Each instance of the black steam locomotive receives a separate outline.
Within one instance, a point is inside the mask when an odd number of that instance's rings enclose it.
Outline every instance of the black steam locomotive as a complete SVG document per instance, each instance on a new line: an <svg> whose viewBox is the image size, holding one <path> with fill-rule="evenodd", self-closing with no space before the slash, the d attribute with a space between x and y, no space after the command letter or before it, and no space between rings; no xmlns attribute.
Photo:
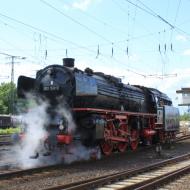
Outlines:
<svg viewBox="0 0 190 190"><path fill-rule="evenodd" d="M31 78L23 76L19 77L17 86L18 90L18 96L24 98L27 93L32 93L41 98L49 103L47 111L51 119L47 125L47 129L53 128L57 132L56 140L57 144L71 144L78 135L84 145L89 146L100 145L104 154L108 155L114 150L124 152L129 144L132 149L136 149L139 143L150 144L154 142L163 141L167 139L175 138L175 134L178 129L178 113L177 109L173 107L171 99L165 94L156 89L140 86L136 86L122 83L121 79L101 72L95 72L89 68L82 71L74 67L74 59L70 58L64 58L63 65L51 65L37 72L36 78ZM57 114L57 107L63 107L70 110L77 126L75 131L69 130L69 123L64 115L60 116L59 123L52 122ZM171 115L170 128L166 122L167 115Z"/></svg>

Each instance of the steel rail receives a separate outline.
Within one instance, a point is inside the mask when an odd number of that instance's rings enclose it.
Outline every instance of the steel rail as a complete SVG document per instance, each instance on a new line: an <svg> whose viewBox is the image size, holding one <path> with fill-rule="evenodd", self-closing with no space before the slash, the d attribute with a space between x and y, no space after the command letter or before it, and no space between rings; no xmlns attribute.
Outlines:
<svg viewBox="0 0 190 190"><path fill-rule="evenodd" d="M11 141L0 141L0 146L8 145L12 145L14 143Z"/></svg>
<svg viewBox="0 0 190 190"><path fill-rule="evenodd" d="M62 190L60 189L69 190L77 190L92 189L96 187L105 185L109 183L114 183L115 181L127 179L125 178L129 177L134 176L140 173L146 172L166 165L172 163L179 162L186 159L190 158L190 153L187 154L163 161L149 165L150 166L143 167L139 169L128 170L126 171L120 172L113 174L100 177L83 181L76 182L64 185L55 186L55 187L46 188L45 190Z"/></svg>
<svg viewBox="0 0 190 190"><path fill-rule="evenodd" d="M27 169L21 170L17 170L9 172L4 173L0 173L0 180L5 179L10 180L12 178L17 177L21 177L25 175L31 174L35 174L40 172L44 172L54 170L58 168L62 168L67 166L64 165L62 164L59 164L55 165L51 165L38 167Z"/></svg>
<svg viewBox="0 0 190 190"><path fill-rule="evenodd" d="M11 145L13 142L11 138L11 135L0 135L0 146L7 145Z"/></svg>
<svg viewBox="0 0 190 190"><path fill-rule="evenodd" d="M0 134L0 138L4 138L11 137L11 135L9 134Z"/></svg>
<svg viewBox="0 0 190 190"><path fill-rule="evenodd" d="M177 142L185 140L190 139L190 135L186 135L179 137L175 139L175 142Z"/></svg>
<svg viewBox="0 0 190 190"><path fill-rule="evenodd" d="M145 183L147 184L140 186L142 187L135 188L135 190L147 190L151 189L150 190L163 186L165 184L166 184L171 181L172 181L176 180L174 179L180 176L184 175L188 173L190 173L190 166L188 166L186 167L173 172L167 174L167 175L160 177L160 178L149 183Z"/></svg>

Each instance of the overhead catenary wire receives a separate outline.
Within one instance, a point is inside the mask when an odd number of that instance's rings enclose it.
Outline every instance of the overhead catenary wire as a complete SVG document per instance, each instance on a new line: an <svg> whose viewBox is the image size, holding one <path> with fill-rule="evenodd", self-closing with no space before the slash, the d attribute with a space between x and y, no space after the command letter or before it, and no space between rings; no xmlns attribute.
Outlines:
<svg viewBox="0 0 190 190"><path fill-rule="evenodd" d="M103 53L104 55L103 51L105 50L102 48L102 44L100 43L98 43L101 49L101 53L103 57L104 56ZM117 46L115 46L116 44L116 42L114 42L114 57L115 55L115 49L116 51L116 57L117 55L117 48L116 50ZM97 51L96 52L97 48L96 50L97 46L97 42L96 44L96 47L94 51L93 50L90 52L96 53ZM106 44L111 46L111 45L109 42L105 44L106 46ZM79 48L80 48L80 46L78 47L74 46L73 48L76 48L74 47ZM66 49L69 49L69 53L72 54L70 52L70 48L68 48ZM48 58L49 56L49 49L48 51ZM124 40L125 42L126 44L126 39ZM130 37L131 38L132 38L131 34ZM89 50L91 50L90 47ZM123 43L122 41L121 43ZM65 49L65 48L67 47L63 48ZM168 47L167 48L168 50ZM110 49L109 50L110 52Z"/></svg>
<svg viewBox="0 0 190 190"><path fill-rule="evenodd" d="M51 4L44 0L40 0L42 3L54 10L63 16L67 18L73 22L79 25L91 33L108 42L112 43L111 41L102 35L93 30L84 24L83 24L77 20L70 16L66 14L62 11L57 8Z"/></svg>
<svg viewBox="0 0 190 190"><path fill-rule="evenodd" d="M157 31L156 33L154 32L152 33L150 33L138 36L133 36L135 37L130 38L130 40L136 40L144 38L148 38L149 37L157 34ZM82 46L77 47L79 46L75 47L69 49L72 50L80 48L91 48L95 45L88 45L90 46L86 46L80 47ZM123 40L119 41L115 41L114 44L125 43L126 43L126 40ZM100 44L99 46L103 47L104 46L111 45L108 43L104 44ZM95 49L94 51L90 49L87 49L90 51L88 52L95 53ZM23 49L25 50L21 49L19 50L22 51L30 51L25 49ZM148 51L143 51L144 53L147 52L153 52L150 50ZM63 49L59 49L62 51L68 48L61 48ZM4 24L9 25L11 25L7 23L3 21ZM14 48L19 49L18 47L14 47ZM158 32L160 33L164 32L162 31ZM52 39L49 37L48 35L48 39ZM40 32L38 36L41 35ZM50 51L54 51L54 50L48 50ZM56 50L55 51L59 51L60 50ZM32 56L30 55L30 57L34 57ZM34 31L33 29L30 30ZM4 42L7 43L8 45L8 42ZM47 56L50 57L50 56L51 55ZM52 40L54 41L53 38ZM58 40L57 42L59 42ZM47 35L46 36L47 38Z"/></svg>
<svg viewBox="0 0 190 190"><path fill-rule="evenodd" d="M176 12L174 20L173 25L175 25L177 20L178 15L181 3L181 0L179 0L178 6ZM172 41L173 33L173 29L171 30L170 41Z"/></svg>
<svg viewBox="0 0 190 190"><path fill-rule="evenodd" d="M106 21L96 16L90 14L86 11L82 11L81 9L76 9L79 10L81 14L85 15L86 17L91 19L92 20L93 20L102 25L106 27L108 27L115 31L116 31L120 34L122 34L126 36L126 31L123 30L117 26L112 25L110 22L106 22ZM67 4L61 0L58 1L60 2L64 5L66 4L69 8L69 4Z"/></svg>
<svg viewBox="0 0 190 190"><path fill-rule="evenodd" d="M16 46L10 42L4 40L4 38L1 38L0 40L4 42L5 44L10 46L17 50L23 53L23 50L27 56L28 57L32 57L30 58L35 59L39 64L39 60L41 62L47 59L47 38L46 34L45 34L39 31L35 31L32 29L28 27L26 28L29 29L29 32L31 32L33 37L32 39L33 39L35 46L34 44L34 49L30 51L34 51L35 52L35 56L30 54L28 51L29 50L18 48L20 47ZM31 40L31 36L28 35L28 32L26 34L23 29L18 29L18 27L17 27L11 23L11 24L4 20L0 19L0 22L5 26L12 30L16 31L17 33L18 34L22 36L22 37L26 37ZM48 40L54 41L55 42L59 42L55 40L55 38L48 36ZM9 20L14 22L17 24L21 24L11 20ZM43 39L40 40L41 37L39 37L43 35ZM39 44L37 48L36 43L39 42ZM11 50L3 50L6 51L13 51ZM43 43L43 50L42 47L42 41ZM4 19L6 19L5 17ZM45 40L45 44L44 42ZM31 62L33 62L32 60Z"/></svg>
<svg viewBox="0 0 190 190"><path fill-rule="evenodd" d="M62 15L75 23L78 24L90 32L106 41L107 41L107 42L112 44L112 50L111 57L113 57L113 42L112 42L100 34L99 34L87 26L83 24L77 20L70 16L66 14L62 11L57 8L51 4L44 0L40 0L40 1L49 7ZM129 15L130 17L129 12L129 8L128 11L128 21L129 19ZM129 28L128 30L128 39L129 37Z"/></svg>
<svg viewBox="0 0 190 190"><path fill-rule="evenodd" d="M129 22L129 18L133 21L134 25L133 23L133 29L132 27L130 34L130 38L129 35L129 28L128 31L128 36L126 42L127 40L127 45L126 52L129 57L129 48L131 53L132 49L132 47L133 43L132 40L137 40L139 39L135 37L134 34L135 23L139 23L135 25L137 25L144 29L148 31L146 27L142 25L142 23L141 22L137 22L136 20L136 16L138 8L137 6L133 6L135 7L135 12L134 17L133 19L130 15L130 18L129 15L129 4L127 9L126 10L125 6L119 5L121 4L117 1L113 0L112 1L125 15L126 13L126 15L128 19L128 29L130 24ZM164 30L162 31L157 32L153 34L152 33L152 37L154 35L157 35L157 33L161 33L165 32L166 30ZM137 1L138 0L134 1L134 5L137 5ZM172 29L170 28L168 29L167 30L168 31L169 31ZM152 32L150 32L149 31L150 37ZM130 48L129 45L129 41L130 43Z"/></svg>
<svg viewBox="0 0 190 190"><path fill-rule="evenodd" d="M88 51L92 52L92 50L86 47L82 46L81 46L78 44L74 42L63 38L57 35L50 32L48 32L44 30L31 25L23 22L14 18L8 16L4 14L0 13L0 16L12 21L13 21L24 26L33 30L33 31L37 31L41 33L43 33L54 38L68 43L74 46L75 47L76 47L87 50Z"/></svg>
<svg viewBox="0 0 190 190"><path fill-rule="evenodd" d="M128 6L128 9L124 8L124 6L120 5L118 1L114 0L111 1L126 15L129 19L128 14L129 8ZM150 34L151 32L147 30L145 26L143 26L141 22L140 23L139 21L137 25L148 31ZM134 24L136 21L135 17L136 18L137 7L135 7L135 15L133 21L135 21ZM130 41L133 37L130 37L130 39L129 38L128 36L128 41L129 39ZM131 36L133 36L132 33Z"/></svg>
<svg viewBox="0 0 190 190"><path fill-rule="evenodd" d="M33 31L35 31L39 32L39 35L44 32L42 30L36 27L29 25L26 24L21 21L17 20L6 15L3 15L3 17L7 18L12 21L17 22L15 23L21 24L30 29ZM130 40L136 40L144 38L148 38L149 37L158 34L154 32L152 33L150 33L138 36L133 36L135 37L130 38ZM88 48L92 47L96 45L90 45L88 46L76 46L72 48L69 49L76 49L80 48L85 49L92 53L95 53L96 51ZM48 36L48 39L52 39L49 37L55 38L55 36L57 40L59 40L63 41L63 39L56 35L53 35L52 37L51 33L46 34L45 32L46 38L48 34L49 35L51 36ZM126 40L122 40L118 41L115 41L114 44L125 43L126 43ZM99 44L99 46L106 46L111 44L108 43L104 43L106 44ZM3 21L4 24L9 25L11 25L7 23ZM160 33L162 32L164 31L160 31ZM18 47L15 48L18 49ZM26 49L23 50L26 51ZM1 13L0 14L2 17ZM8 43L7 41L6 43ZM64 49L66 49L65 47ZM23 51L22 49L21 51Z"/></svg>
<svg viewBox="0 0 190 190"><path fill-rule="evenodd" d="M170 26L171 30L172 28L172 33L174 29L178 32L185 34L190 36L190 34L180 28L175 25L176 20L178 13L181 1L179 1L178 6L178 11L177 9L176 17L174 21L175 21L174 24L172 24L167 20L158 14L153 10L141 1L139 0L137 0L142 6L136 4L129 0L124 0L127 2L140 9L150 15L157 18L169 26ZM173 51L173 47L172 42L170 46L172 53ZM164 45L165 53L166 51L166 45ZM160 55L162 56L161 53ZM163 57L162 58L163 60ZM163 67L164 69L164 66Z"/></svg>
<svg viewBox="0 0 190 190"><path fill-rule="evenodd" d="M63 41L70 44L75 46L69 49L83 49L92 53L95 53L96 51L89 48L94 47L98 46L96 45L91 45L83 46L79 45L76 43L72 41L70 41L61 37L57 35L46 31L31 25L25 23L21 21L16 19L0 13L0 16L17 23L18 24L20 24L30 29L34 32L36 31L40 33L42 33L47 36L48 36L48 39L55 41L57 40ZM138 40L143 38L147 38L151 36L157 35L158 32L153 32L151 32L149 33L137 36L134 36L127 40ZM122 43L126 43L126 39L122 39L124 40L115 41L112 43L117 44ZM108 46L111 44L109 43L102 43L98 45L102 47L104 46ZM9 25L11 25L4 22L3 22L4 24ZM158 33L161 33L165 31L161 31ZM56 41L58 42L60 41Z"/></svg>
<svg viewBox="0 0 190 190"><path fill-rule="evenodd" d="M175 28L175 26L174 26L168 21L158 14L156 13L151 9L139 0L136 0L141 3L145 8L142 7L136 4L129 0L124 0L136 7L149 14L149 15L153 15L152 16L157 18L168 25L172 28Z"/></svg>
<svg viewBox="0 0 190 190"><path fill-rule="evenodd" d="M25 23L14 18L8 16L1 13L0 12L0 16L12 21L13 21L20 24L25 26L35 31L38 31L46 34L47 35L48 35L60 40L65 41L72 44L73 45L80 48L84 48L84 49L89 51L90 52L94 52L92 53L96 52L96 51L80 46L77 44L71 41L63 39L63 38L51 33L44 30L40 29L36 27ZM127 70L128 71L136 74L141 76L143 75L139 73L131 70L129 68L125 67ZM111 57L106 55L102 53L101 53L101 57L102 56L106 58ZM121 64L122 64L122 63L114 58L113 60L118 63Z"/></svg>
<svg viewBox="0 0 190 190"><path fill-rule="evenodd" d="M175 25L172 24L161 16L159 15L143 3L139 0L136 1L138 1L146 7L147 8L144 8L140 6L135 4L129 0L124 0L126 1L134 6L135 6L145 12L148 13L148 14L153 16L157 18L171 27L171 29L174 29L179 32L187 35L190 36L190 33L187 32L183 30Z"/></svg>

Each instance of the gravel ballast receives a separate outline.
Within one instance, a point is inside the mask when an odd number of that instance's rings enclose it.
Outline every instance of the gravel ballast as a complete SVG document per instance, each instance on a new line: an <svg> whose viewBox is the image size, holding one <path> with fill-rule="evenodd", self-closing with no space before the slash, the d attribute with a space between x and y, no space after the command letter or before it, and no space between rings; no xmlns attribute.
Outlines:
<svg viewBox="0 0 190 190"><path fill-rule="evenodd" d="M170 158L184 154L189 152L190 148L190 140L185 140L187 141L180 142L173 144L171 148L169 149L164 148L161 157L157 156L154 148L148 149L147 148L143 149L139 149L138 151L134 152L129 151L125 153L121 154L117 153L109 157L105 157L100 160L95 160L76 163L71 164L63 167L63 168L45 172L43 173L35 174L31 176L26 176L18 178L14 178L10 180L1 180L0 185L0 189L6 190L10 189L11 190L38 190L57 185L69 183L96 177L122 171L128 169L132 169L145 166L149 164L164 160L165 159Z"/></svg>

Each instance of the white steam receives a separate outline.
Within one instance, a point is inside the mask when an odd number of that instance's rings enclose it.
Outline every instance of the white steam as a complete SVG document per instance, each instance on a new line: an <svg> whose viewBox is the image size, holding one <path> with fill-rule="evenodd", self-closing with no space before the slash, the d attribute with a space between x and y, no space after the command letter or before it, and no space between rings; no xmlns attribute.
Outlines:
<svg viewBox="0 0 190 190"><path fill-rule="evenodd" d="M33 103L33 107L28 110L27 113L20 115L22 119L24 124L23 128L25 129L24 133L24 137L22 140L21 146L19 149L16 145L15 148L16 156L19 167L24 168L39 167L37 166L50 165L60 163L65 163L67 164L76 161L94 159L99 159L101 155L99 147L88 148L82 145L80 141L75 139L73 141L71 144L60 147L57 147L56 134L52 134L55 141L52 142L54 147L51 151L51 154L48 156L44 156L43 154L49 152L44 146L44 140L48 137L48 132L53 133L57 133L56 131L48 129L46 132L47 125L51 123L51 119L49 114L47 113L47 109L50 105L45 101L41 101L43 100L37 102L35 97L28 95L28 100ZM66 119L68 125L68 129L67 131L69 134L74 136L76 131L76 125L70 110L66 108L65 104L59 104L55 109L51 111L56 111L55 122L57 122L57 127L59 127L58 120ZM35 156L38 152L39 156L37 159L31 159L31 156Z"/></svg>
<svg viewBox="0 0 190 190"><path fill-rule="evenodd" d="M44 128L45 125L47 121L47 114L46 112L47 104L44 102L42 103L36 107L30 109L27 113L22 115L23 121L24 119L25 131L23 141L21 147L22 145L22 149L18 152L19 156L19 161L22 167L31 167L37 164L37 161L30 159L30 156L32 156L36 154L40 148L41 144L42 145L45 138L47 134Z"/></svg>
<svg viewBox="0 0 190 190"><path fill-rule="evenodd" d="M101 152L99 147L98 146L91 148L93 147L86 148L88 147L83 146L80 142L75 142L67 147L67 151L64 155L64 163L69 164L76 161L87 160L94 159L94 160L102 158L101 157Z"/></svg>
<svg viewBox="0 0 190 190"><path fill-rule="evenodd" d="M70 111L67 109L66 109L64 105L59 105L57 109L57 113L62 116L67 120L68 124L68 132L70 133L74 133L76 129L76 125L72 115Z"/></svg>

